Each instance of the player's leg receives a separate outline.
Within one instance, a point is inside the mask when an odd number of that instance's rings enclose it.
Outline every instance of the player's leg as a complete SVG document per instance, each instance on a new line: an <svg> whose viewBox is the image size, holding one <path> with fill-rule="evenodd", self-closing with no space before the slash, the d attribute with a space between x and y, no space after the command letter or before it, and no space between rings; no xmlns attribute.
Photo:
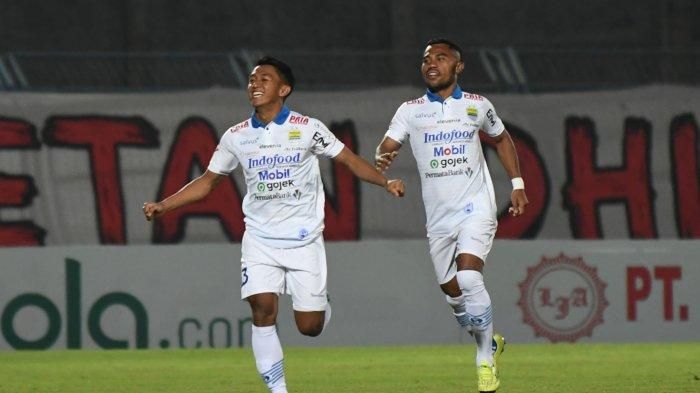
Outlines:
<svg viewBox="0 0 700 393"><path fill-rule="evenodd" d="M495 221L488 219L483 220L470 220L459 232L457 246L457 280L465 298L466 314L477 344L477 353L476 357L479 391L495 391L499 385L496 366L494 362L493 337L493 314L490 296L484 284L483 273L484 262L491 248L496 228Z"/></svg>
<svg viewBox="0 0 700 393"><path fill-rule="evenodd" d="M465 297L460 287L456 277L457 269L456 270L455 256L457 241L456 237L446 236L447 237L431 238L429 240L430 252L438 284L445 295L446 301L452 309L453 314L460 326L469 329L469 322L466 318Z"/></svg>
<svg viewBox="0 0 700 393"><path fill-rule="evenodd" d="M486 361L490 364L494 363L491 349L493 334L493 318L490 295L486 289L483 279L483 261L478 257L472 254L462 253L457 256L457 263L458 267L457 276L457 280L462 291L465 297L465 304L466 314L478 347L476 361L478 365L482 361Z"/></svg>
<svg viewBox="0 0 700 393"><path fill-rule="evenodd" d="M257 368L264 382L273 393L286 393L286 383L284 375L283 358L283 353L275 325L278 307L278 295L275 293L260 293L247 298L251 308L253 321L251 342Z"/></svg>
<svg viewBox="0 0 700 393"><path fill-rule="evenodd" d="M286 280L287 291L291 294L296 325L300 333L307 336L315 337L321 334L330 320L331 312L327 294L327 279L326 256L322 238L320 235L315 241L303 247L288 250L285 254L290 261L284 265L287 269Z"/></svg>
<svg viewBox="0 0 700 393"><path fill-rule="evenodd" d="M287 393L284 373L283 353L276 327L276 319L278 311L278 294L284 291L284 270L270 259L269 250L263 245L248 236L244 235L242 246L242 275L241 298L248 301L251 308L253 323L251 341L257 369L270 391L276 393Z"/></svg>

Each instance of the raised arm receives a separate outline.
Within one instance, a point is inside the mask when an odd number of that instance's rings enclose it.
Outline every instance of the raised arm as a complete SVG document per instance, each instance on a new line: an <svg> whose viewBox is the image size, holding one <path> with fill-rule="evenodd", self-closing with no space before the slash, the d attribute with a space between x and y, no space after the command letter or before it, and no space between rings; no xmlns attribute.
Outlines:
<svg viewBox="0 0 700 393"><path fill-rule="evenodd" d="M529 203L524 188L524 183L521 177L518 158L514 144L507 130L504 130L502 133L495 137L486 136L487 139L494 144L498 156L507 173L510 178L513 185L513 190L511 194L511 201L512 205L508 211L514 216L518 216L523 214L525 210L525 206Z"/></svg>
<svg viewBox="0 0 700 393"><path fill-rule="evenodd" d="M376 170L372 165L362 158L351 151L345 146L342 151L333 159L343 164L356 176L364 181L381 186L394 196L401 197L404 195L404 184L402 180L389 180L381 173Z"/></svg>
<svg viewBox="0 0 700 393"><path fill-rule="evenodd" d="M402 144L399 142L387 136L386 135L381 142L377 147L375 157L375 168L383 173L386 171L398 154L398 150L401 148Z"/></svg>
<svg viewBox="0 0 700 393"><path fill-rule="evenodd" d="M179 207L201 200L209 194L219 183L224 176L207 170L204 174L195 179L167 198L159 202L147 202L143 204L143 211L146 218L149 221Z"/></svg>

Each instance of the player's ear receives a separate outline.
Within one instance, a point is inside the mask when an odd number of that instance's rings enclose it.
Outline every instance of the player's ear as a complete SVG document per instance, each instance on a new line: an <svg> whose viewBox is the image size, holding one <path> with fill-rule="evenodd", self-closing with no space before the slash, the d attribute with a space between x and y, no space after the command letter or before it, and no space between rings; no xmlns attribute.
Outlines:
<svg viewBox="0 0 700 393"><path fill-rule="evenodd" d="M288 96L289 95L291 91L291 87L285 84L284 84L280 87L279 92L280 96L284 97L283 98Z"/></svg>
<svg viewBox="0 0 700 393"><path fill-rule="evenodd" d="M462 73L464 69L464 63L462 61L458 61L457 65L456 66L456 72L458 75Z"/></svg>

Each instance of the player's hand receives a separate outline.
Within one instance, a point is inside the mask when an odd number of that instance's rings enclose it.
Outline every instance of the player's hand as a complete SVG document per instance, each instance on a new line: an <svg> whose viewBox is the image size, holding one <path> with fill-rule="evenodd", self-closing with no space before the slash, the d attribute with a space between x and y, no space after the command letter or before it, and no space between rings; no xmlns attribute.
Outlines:
<svg viewBox="0 0 700 393"><path fill-rule="evenodd" d="M395 180L388 180L386 185L385 188L388 192L395 196L399 197L403 197L404 196L405 188L404 182L401 180L393 179Z"/></svg>
<svg viewBox="0 0 700 393"><path fill-rule="evenodd" d="M525 193L524 189L517 189L512 191L511 195L511 199L512 205L509 209L509 213L514 217L522 215L525 211L525 207L529 202Z"/></svg>
<svg viewBox="0 0 700 393"><path fill-rule="evenodd" d="M375 166L377 170L383 173L386 171L393 161L397 156L399 152L397 151L390 152L381 154L375 156Z"/></svg>
<svg viewBox="0 0 700 393"><path fill-rule="evenodd" d="M144 203L142 208L147 221L151 221L154 218L158 217L164 213L164 208L162 204L163 203L149 202Z"/></svg>

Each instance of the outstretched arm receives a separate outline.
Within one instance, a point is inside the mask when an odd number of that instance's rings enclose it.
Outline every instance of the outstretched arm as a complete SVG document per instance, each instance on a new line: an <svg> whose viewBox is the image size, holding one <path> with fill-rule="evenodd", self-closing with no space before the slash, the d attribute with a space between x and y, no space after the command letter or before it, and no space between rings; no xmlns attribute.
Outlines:
<svg viewBox="0 0 700 393"><path fill-rule="evenodd" d="M521 177L518 158L514 144L506 129L501 134L495 137L491 137L487 136L487 139L493 142L500 160L504 167L513 184L513 190L511 194L511 201L512 205L508 211L514 216L518 216L523 214L525 210L525 206L529 203L524 188L524 183Z"/></svg>
<svg viewBox="0 0 700 393"><path fill-rule="evenodd" d="M147 202L143 204L143 211L146 218L149 221L166 213L171 210L200 200L207 196L219 183L224 176L207 170L204 174L190 182L174 194L159 202Z"/></svg>
<svg viewBox="0 0 700 393"><path fill-rule="evenodd" d="M398 154L398 150L401 148L402 144L394 139L385 136L384 138L378 146L376 150L375 159L375 168L383 173L386 171Z"/></svg>
<svg viewBox="0 0 700 393"><path fill-rule="evenodd" d="M387 180L385 176L379 172L369 163L362 158L351 151L345 146L342 151L333 159L343 164L356 176L365 181L371 183L381 186L395 196L402 197L404 194L404 184L402 180Z"/></svg>

